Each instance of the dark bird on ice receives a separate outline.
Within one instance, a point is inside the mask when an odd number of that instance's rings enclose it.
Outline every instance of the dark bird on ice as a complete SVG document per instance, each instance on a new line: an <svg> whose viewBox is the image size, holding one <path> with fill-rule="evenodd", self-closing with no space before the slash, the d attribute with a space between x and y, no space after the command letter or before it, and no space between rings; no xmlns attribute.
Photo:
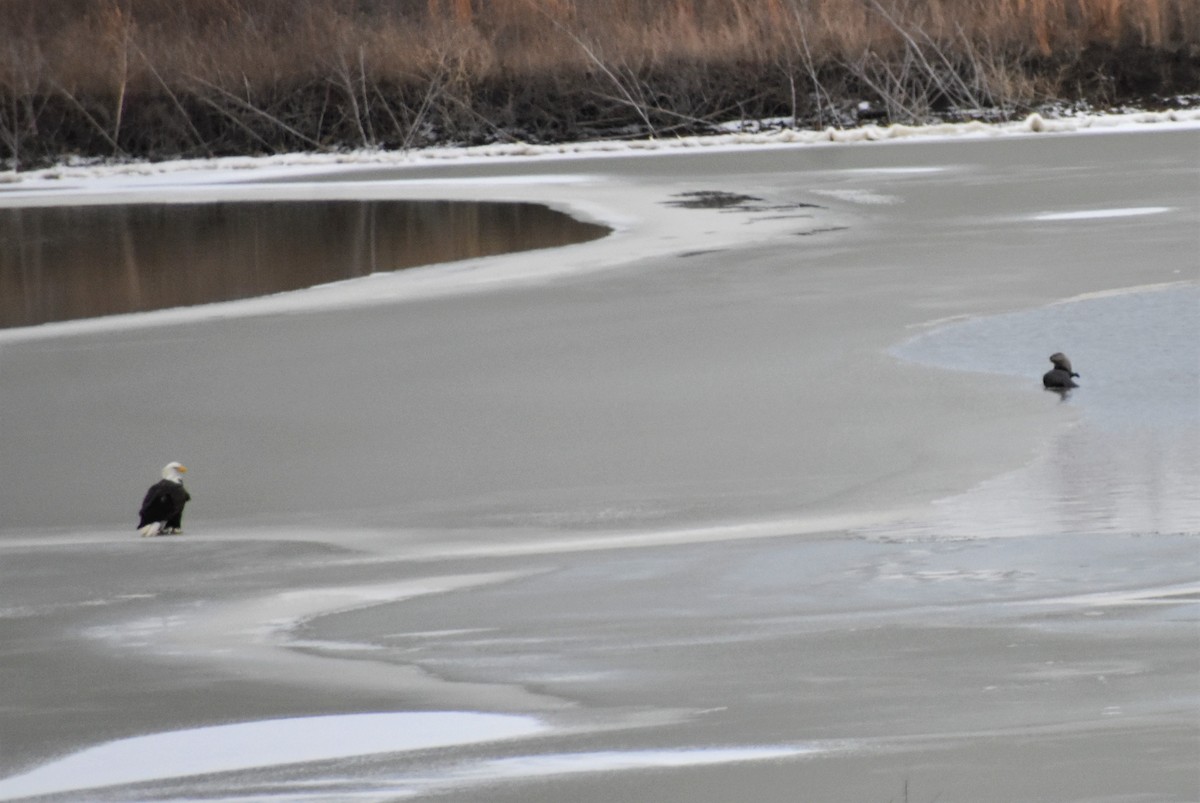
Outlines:
<svg viewBox="0 0 1200 803"><path fill-rule="evenodd" d="M1080 376L1073 371L1070 361L1062 352L1057 352L1049 357L1054 367L1043 376L1043 384L1046 389L1057 390L1064 390L1077 387L1073 379Z"/></svg>
<svg viewBox="0 0 1200 803"><path fill-rule="evenodd" d="M171 462L162 469L162 479L150 487L145 496L139 514L139 523L137 528L143 537L155 536L170 533L174 534L181 533L181 519L185 504L191 499L190 495L183 486L182 475L187 472L187 468L177 462Z"/></svg>

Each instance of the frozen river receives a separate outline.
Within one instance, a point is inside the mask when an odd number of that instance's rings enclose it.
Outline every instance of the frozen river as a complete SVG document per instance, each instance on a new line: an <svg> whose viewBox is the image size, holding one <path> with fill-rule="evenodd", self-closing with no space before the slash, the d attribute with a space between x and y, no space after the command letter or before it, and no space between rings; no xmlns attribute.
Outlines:
<svg viewBox="0 0 1200 803"><path fill-rule="evenodd" d="M45 793L67 800L384 801L444 794L455 800L889 800L1195 800L1200 794L1200 550L1200 171L1196 128L1166 125L1141 131L487 159L392 165L331 165L26 182L0 192L0 204L326 199L536 201L615 229L593 242L370 277L269 298L0 332L0 777L0 800ZM139 496L168 459L186 463L192 496L182 538L139 540L132 527ZM1069 353L1082 385L1064 399L1039 387L1049 353Z"/></svg>

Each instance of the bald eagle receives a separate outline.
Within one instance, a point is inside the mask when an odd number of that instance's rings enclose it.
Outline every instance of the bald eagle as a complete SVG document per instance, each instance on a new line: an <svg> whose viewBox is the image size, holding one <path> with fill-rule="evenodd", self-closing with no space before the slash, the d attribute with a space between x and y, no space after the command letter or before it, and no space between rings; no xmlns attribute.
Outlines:
<svg viewBox="0 0 1200 803"><path fill-rule="evenodd" d="M139 523L137 528L143 537L155 536L167 533L181 533L181 519L184 507L191 497L183 486L182 474L187 472L187 468L177 462L171 462L164 467L161 473L162 479L149 488L144 498L139 514Z"/></svg>
<svg viewBox="0 0 1200 803"><path fill-rule="evenodd" d="M1073 379L1079 377L1078 373L1073 372L1070 360L1060 351L1048 357L1055 367L1043 376L1043 384L1046 389L1059 390L1064 390L1077 387Z"/></svg>

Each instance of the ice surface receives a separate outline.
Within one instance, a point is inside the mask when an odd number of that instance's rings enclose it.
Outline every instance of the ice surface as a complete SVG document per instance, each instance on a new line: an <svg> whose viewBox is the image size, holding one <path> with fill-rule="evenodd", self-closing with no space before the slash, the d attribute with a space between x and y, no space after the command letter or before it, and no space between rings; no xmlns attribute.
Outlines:
<svg viewBox="0 0 1200 803"><path fill-rule="evenodd" d="M1163 429L1200 424L1200 286L1186 281L1151 287L1133 287L1125 291L1087 295L1031 309L940 325L892 349L894 355L923 364L969 372L990 372L1024 377L1036 386L1042 373L1050 369L1049 355L1058 351L1066 352L1081 376L1069 399L1083 413L1108 426L1136 427Z"/></svg>
<svg viewBox="0 0 1200 803"><path fill-rule="evenodd" d="M295 718L224 725L155 734L116 741L83 750L23 774L0 780L0 800L246 769L433 748L531 736L547 729L539 720L531 717L464 712L402 712Z"/></svg>
<svg viewBox="0 0 1200 803"><path fill-rule="evenodd" d="M1085 220L1130 217L1159 214L1171 211L1169 207L1141 207L1137 208L1096 209L1071 212L1043 213L1035 215L1032 219L1040 221L1052 221Z"/></svg>
<svg viewBox="0 0 1200 803"><path fill-rule="evenodd" d="M369 279L251 304L83 326L4 335L0 446L23 459L1 467L4 604L41 610L71 592L89 600L141 594L123 604L1 622L0 657L14 666L0 718L23 734L10 768L52 762L24 776L48 785L59 754L121 734L192 733L194 725L323 710L362 711L363 699L411 699L436 711L540 712L538 741L426 753L364 753L332 768L288 753L252 758L300 762L239 776L244 799L380 800L446 790L456 776L479 799L609 801L618 786L628 799L756 799L895 799L905 778L927 783L912 799L1195 799L1195 531L1156 535L1196 516L1188 367L1171 370L1171 388L1151 382L1170 356L1186 362L1193 292L1195 180L1179 167L1194 151L1196 122L1130 124L1158 134L1047 137L1044 119L1014 136L973 128L946 135L876 130L890 146L660 143L613 146L612 156L572 165L580 153L457 152L431 171L432 155L368 154L334 173L329 156L260 162L256 176L305 179L236 187L247 194L478 194L547 201L621 223L613 238L560 252ZM209 466L188 538L144 542L106 522L128 517L124 477L167 437ZM141 178L104 167L14 184L0 202L65 202L74 187L217 197L235 169L213 163ZM668 207L676 193L719 189L793 204L815 200L839 232L799 239L816 221ZM226 780L173 776L147 799L236 799ZM1061 349L1085 376L1067 400L1041 390L1040 374ZM551 172L557 162L585 184L489 181L493 170ZM403 584L511 572L509 582L455 584L440 595L406 592ZM1163 213L1039 223L1033 215L1152 208ZM147 365L175 365L159 396L135 394ZM869 743L885 749L822 760L824 745ZM932 334L908 351L887 349L919 328ZM407 178L472 176L481 179L406 185ZM1166 282L1157 292L1126 294L1128 287ZM329 642L380 649L332 650Z"/></svg>
<svg viewBox="0 0 1200 803"><path fill-rule="evenodd" d="M843 145L854 143L1024 136L1069 133L1200 127L1200 110L1181 111L1083 115L1049 121L1037 114L1019 122L995 124L977 122L918 126L896 125L814 131L786 130L639 141L617 141L538 146L520 144L405 151L363 151L339 154L291 154L251 158L239 157L116 165L90 164L59 167L13 175L13 182L0 188L0 206L57 204L65 191L73 203L190 202L236 198L247 200L307 198L318 192L323 198L392 198L389 182L313 183L298 182L307 174L315 179L334 167L363 171L382 166L415 166L433 164L484 164L497 161L530 160L530 169L517 175L423 178L404 178L405 190L448 191L457 188L500 191L601 182L596 174L537 171L532 165L584 157L670 154L697 149L718 152L747 148ZM503 270L491 269L485 277L470 270L442 271L434 277L384 273L261 298L31 327L0 330L0 342L80 335L211 320L373 304L409 297L495 286L497 282L557 277L584 269L579 259L573 267ZM631 206L624 217L582 202L558 205L577 217L607 224L619 233L630 227L640 214ZM817 191L829 197L867 206L897 203L900 199L866 189L835 189ZM1039 214L1035 219L1047 221L1150 214L1163 210L1146 208ZM847 174L916 175L945 170L937 165L853 170ZM233 191L229 185L252 177L257 184ZM278 178L287 178L287 184L268 184ZM640 256L650 255L643 242ZM128 199L121 193L136 190Z"/></svg>
<svg viewBox="0 0 1200 803"><path fill-rule="evenodd" d="M988 480L963 495L940 500L918 531L927 535L970 537L989 535L1046 535L1053 532L1200 532L1200 288L1189 281L1116 293L1090 295L1033 309L945 324L891 350L895 355L919 363L963 371L992 372L1024 377L1031 388L1038 388L1051 352L1066 351L1080 375L1079 386L1062 399L1046 391L1045 395L1068 414L1080 417L1069 430L1047 433L1046 445L1029 465Z"/></svg>
<svg viewBox="0 0 1200 803"><path fill-rule="evenodd" d="M828 752L825 748L802 746L759 746L701 749L626 751L611 751L588 753L532 755L493 761L478 768L475 773L492 779L544 777L567 774L689 767L752 761L764 761L794 758Z"/></svg>

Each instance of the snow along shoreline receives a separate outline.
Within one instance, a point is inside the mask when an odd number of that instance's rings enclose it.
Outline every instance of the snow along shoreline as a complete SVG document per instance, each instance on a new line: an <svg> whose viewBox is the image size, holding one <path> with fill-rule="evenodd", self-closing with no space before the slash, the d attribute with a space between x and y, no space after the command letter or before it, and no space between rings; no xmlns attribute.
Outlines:
<svg viewBox="0 0 1200 803"><path fill-rule="evenodd" d="M306 166L323 167L359 164L405 166L457 161L488 161L507 158L542 158L659 153L696 149L734 148L754 146L830 145L941 138L990 137L1093 132L1097 133L1137 130L1150 126L1167 125L1200 129L1200 108L1157 112L1103 113L1057 118L1034 113L1019 121L992 123L977 121L916 126L903 124L882 125L870 124L850 129L779 129L642 140L609 140L541 145L522 143L401 150L366 149L332 153L292 153L267 156L242 156L148 162L140 161L112 164L83 161L19 173L0 173L0 205L5 194L18 189L51 189L64 179L97 179L114 177L159 176L198 171L209 173Z"/></svg>
<svg viewBox="0 0 1200 803"><path fill-rule="evenodd" d="M716 152L753 148L841 147L849 144L1110 133L1149 130L1200 130L1200 109L1046 118L1036 114L1012 123L951 123L918 127L899 125L813 131L790 129L656 140L534 145L517 144L404 151L362 151L320 154L305 153L145 163L67 165L21 174L0 174L0 209L51 205L260 200L294 200L311 198L312 186L302 181L336 168L342 170L508 163L559 164L564 160L677 154L699 149ZM0 330L0 344L152 328L227 319L355 307L491 288L517 281L541 280L622 264L633 258L678 247L645 236L648 216L659 231L681 225L693 230L695 211L685 220L657 202L630 204L627 193L614 192L596 175L531 174L512 177L469 177L431 181L359 181L354 179L321 184L321 198L363 200L416 199L477 199L484 188L492 199L537 202L612 228L613 233L598 240L552 250L557 258L536 260L525 251L438 265L437 271L419 268L385 272L261 297ZM287 183L266 183L285 177Z"/></svg>

